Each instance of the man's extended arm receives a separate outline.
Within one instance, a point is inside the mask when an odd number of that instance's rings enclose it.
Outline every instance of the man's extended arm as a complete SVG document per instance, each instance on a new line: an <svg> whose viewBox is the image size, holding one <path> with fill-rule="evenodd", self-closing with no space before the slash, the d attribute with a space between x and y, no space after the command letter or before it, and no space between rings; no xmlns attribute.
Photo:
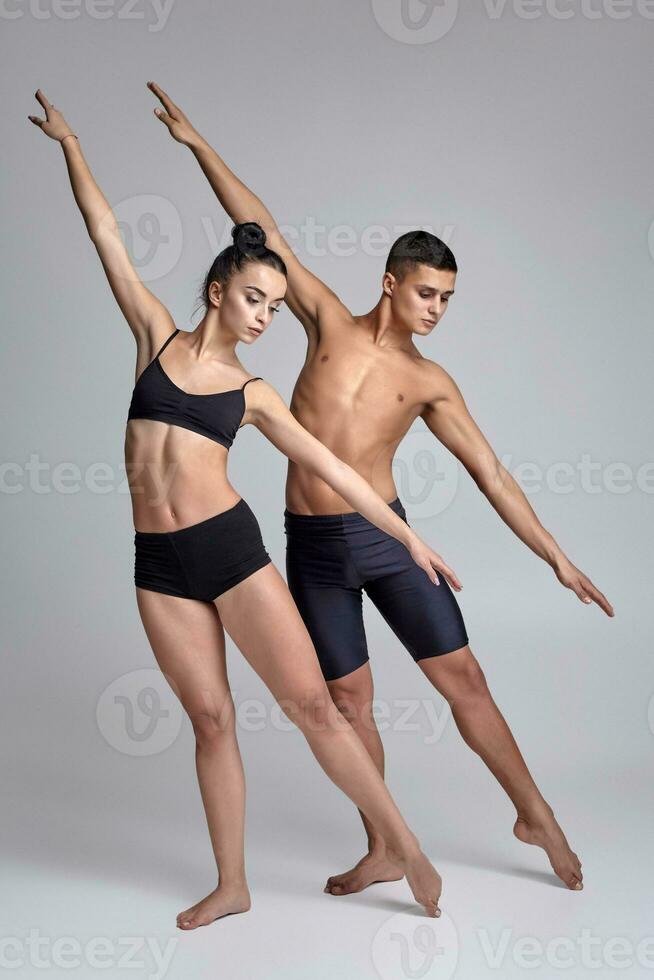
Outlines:
<svg viewBox="0 0 654 980"><path fill-rule="evenodd" d="M339 299L324 283L301 264L280 232L275 220L261 200L234 174L211 146L199 134L182 111L155 82L149 82L148 87L159 98L165 110L154 110L157 116L167 127L175 140L189 147L193 153L222 206L235 224L251 221L258 223L266 233L268 247L278 253L285 262L288 272L288 283L286 302L296 317L301 321L309 335L317 330L326 313L338 306L345 310Z"/></svg>
<svg viewBox="0 0 654 980"><path fill-rule="evenodd" d="M612 607L606 598L581 571L570 562L550 532L544 528L517 482L501 463L490 445L470 414L458 386L446 371L434 364L434 379L439 393L425 406L421 416L430 430L461 462L502 519L527 546L552 567L560 582L573 591L584 603L594 601L610 616L614 615Z"/></svg>

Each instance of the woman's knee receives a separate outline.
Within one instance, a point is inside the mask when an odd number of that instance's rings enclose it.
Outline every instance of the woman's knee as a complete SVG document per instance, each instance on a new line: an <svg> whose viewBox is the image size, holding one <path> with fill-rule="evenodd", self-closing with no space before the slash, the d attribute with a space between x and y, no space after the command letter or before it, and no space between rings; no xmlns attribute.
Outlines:
<svg viewBox="0 0 654 980"><path fill-rule="evenodd" d="M313 684L307 687L300 689L291 696L280 699L278 703L288 718L294 723L307 735L324 731L337 727L342 720L340 714L333 701L327 686L323 684Z"/></svg>
<svg viewBox="0 0 654 980"><path fill-rule="evenodd" d="M236 736L235 711L231 698L220 701L216 698L204 698L205 703L186 708L198 746L208 747L234 740Z"/></svg>

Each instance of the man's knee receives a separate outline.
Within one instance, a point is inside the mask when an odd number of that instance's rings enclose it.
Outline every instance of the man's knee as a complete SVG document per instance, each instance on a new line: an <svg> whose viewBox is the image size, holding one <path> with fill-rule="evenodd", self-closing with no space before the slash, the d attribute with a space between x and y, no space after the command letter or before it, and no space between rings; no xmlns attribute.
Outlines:
<svg viewBox="0 0 654 980"><path fill-rule="evenodd" d="M426 674L437 689L450 704L462 700L477 699L490 696L484 673L469 647L465 647L452 653L433 658L421 664Z"/></svg>
<svg viewBox="0 0 654 980"><path fill-rule="evenodd" d="M462 660L455 667L449 680L454 699L464 698L468 699L488 696L489 692L484 673L476 658L468 648Z"/></svg>
<svg viewBox="0 0 654 980"><path fill-rule="evenodd" d="M328 682L328 686L333 702L344 717L353 725L364 718L368 717L372 709L373 689L372 680L368 667L363 670L359 669L335 680Z"/></svg>

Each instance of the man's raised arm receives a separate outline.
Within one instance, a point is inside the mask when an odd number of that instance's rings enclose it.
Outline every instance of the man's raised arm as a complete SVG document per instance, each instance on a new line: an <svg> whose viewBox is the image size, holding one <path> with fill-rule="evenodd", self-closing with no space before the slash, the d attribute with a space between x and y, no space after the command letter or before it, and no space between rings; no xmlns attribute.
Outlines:
<svg viewBox="0 0 654 980"><path fill-rule="evenodd" d="M336 295L324 283L301 264L280 232L274 219L263 203L229 168L217 153L195 129L182 111L156 83L148 81L148 86L161 102L164 109L155 108L155 114L167 127L174 139L191 149L221 204L234 223L257 222L266 232L268 247L280 255L289 270L286 302L293 313L302 323L309 336L319 332L321 317L338 306L345 309Z"/></svg>

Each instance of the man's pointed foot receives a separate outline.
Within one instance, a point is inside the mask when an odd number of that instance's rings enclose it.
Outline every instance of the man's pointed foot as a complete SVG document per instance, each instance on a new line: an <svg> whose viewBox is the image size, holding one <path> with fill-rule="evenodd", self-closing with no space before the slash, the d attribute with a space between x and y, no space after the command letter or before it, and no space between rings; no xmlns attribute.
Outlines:
<svg viewBox="0 0 654 980"><path fill-rule="evenodd" d="M555 873L570 890L583 890L582 866L577 855L571 849L565 837L552 812L548 811L538 819L518 817L514 827L514 835L522 842L539 846L545 850Z"/></svg>

